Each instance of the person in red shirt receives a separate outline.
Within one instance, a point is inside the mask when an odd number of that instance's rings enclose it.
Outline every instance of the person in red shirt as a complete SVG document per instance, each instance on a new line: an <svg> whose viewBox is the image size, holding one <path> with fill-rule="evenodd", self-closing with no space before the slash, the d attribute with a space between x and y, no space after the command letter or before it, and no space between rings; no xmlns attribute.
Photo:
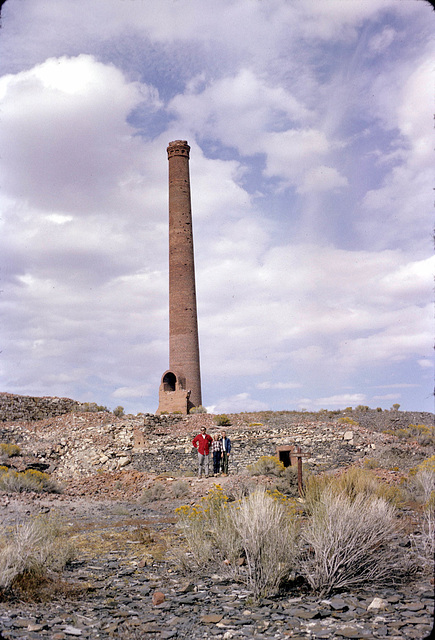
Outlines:
<svg viewBox="0 0 435 640"><path fill-rule="evenodd" d="M213 440L211 436L206 433L206 428L202 427L200 433L193 439L192 444L198 451L198 478L200 478L203 472L205 477L208 477L209 471L210 446Z"/></svg>

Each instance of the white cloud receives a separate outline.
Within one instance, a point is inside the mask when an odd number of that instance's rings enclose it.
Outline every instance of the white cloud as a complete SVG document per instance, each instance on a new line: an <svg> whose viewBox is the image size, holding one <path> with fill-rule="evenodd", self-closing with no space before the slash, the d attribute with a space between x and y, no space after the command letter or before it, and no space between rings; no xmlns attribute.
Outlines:
<svg viewBox="0 0 435 640"><path fill-rule="evenodd" d="M433 363L431 360L427 359L420 359L417 361L420 367L425 368L433 368Z"/></svg>
<svg viewBox="0 0 435 640"><path fill-rule="evenodd" d="M381 53L388 48L397 36L396 30L389 26L387 26L380 32L374 35L370 40L368 44L368 48L372 51L376 53Z"/></svg>
<svg viewBox="0 0 435 640"><path fill-rule="evenodd" d="M366 395L358 393L349 394L341 394L332 396L313 399L307 398L300 399L297 406L309 409L311 408L342 409L348 406L357 406L366 402Z"/></svg>
<svg viewBox="0 0 435 640"><path fill-rule="evenodd" d="M348 185L348 179L341 175L334 167L320 166L309 171L305 176L302 185L298 188L298 192L303 193L311 193L321 191L338 190Z"/></svg>
<svg viewBox="0 0 435 640"><path fill-rule="evenodd" d="M273 389L285 390L283 389L294 389L302 387L301 383L289 382L271 382L265 381L267 382L261 382L256 384L256 388L264 390Z"/></svg>
<svg viewBox="0 0 435 640"><path fill-rule="evenodd" d="M399 394L387 394L383 395L375 395L373 396L373 400L396 400L401 398L401 395Z"/></svg>
<svg viewBox="0 0 435 640"><path fill-rule="evenodd" d="M125 399L136 398L141 398L145 396L149 396L156 390L150 386L152 385L145 385L137 387L121 387L115 390L112 394L113 398Z"/></svg>
<svg viewBox="0 0 435 640"><path fill-rule="evenodd" d="M157 92L144 85L127 82L120 71L113 66L100 64L90 55L81 55L74 58L63 57L49 60L33 68L14 75L7 75L0 79L2 122L0 137L3 150L3 193L25 199L31 205L57 214L65 212L78 214L82 212L90 213L98 209L112 210L119 184L138 172L140 165L136 164L139 147L132 134L134 130L126 124L126 117L133 107L141 102L146 102L151 111L159 106Z"/></svg>
<svg viewBox="0 0 435 640"><path fill-rule="evenodd" d="M395 0L263 2L219 0L211 13L200 0L161 1L152 12L148 2L109 0L67 2L35 0L31 3L6 3L3 16L0 91L2 106L0 141L2 147L1 226L2 283L2 387L21 392L56 393L107 404L120 397L138 410L155 410L160 374L167 368L167 142L181 137L191 143L191 174L201 351L204 378L213 381L204 390L204 400L224 411L288 403L297 383L312 404L367 395L384 380L401 380L410 402L420 403L428 377L432 321L432 262L427 211L432 208L431 85L432 36L425 3L399 3Z"/></svg>
<svg viewBox="0 0 435 640"><path fill-rule="evenodd" d="M206 408L209 413L238 413L244 411L253 411L251 412L266 410L268 409L268 405L251 397L249 393L243 392L219 400L215 405Z"/></svg>

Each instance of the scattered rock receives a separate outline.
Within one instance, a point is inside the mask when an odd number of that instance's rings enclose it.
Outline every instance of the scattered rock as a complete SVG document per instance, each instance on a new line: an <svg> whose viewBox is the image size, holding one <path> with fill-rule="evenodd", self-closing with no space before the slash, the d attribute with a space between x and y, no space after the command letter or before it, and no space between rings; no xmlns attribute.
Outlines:
<svg viewBox="0 0 435 640"><path fill-rule="evenodd" d="M155 591L152 597L152 602L154 606L157 606L161 604L165 601L165 595L161 592L159 591Z"/></svg>

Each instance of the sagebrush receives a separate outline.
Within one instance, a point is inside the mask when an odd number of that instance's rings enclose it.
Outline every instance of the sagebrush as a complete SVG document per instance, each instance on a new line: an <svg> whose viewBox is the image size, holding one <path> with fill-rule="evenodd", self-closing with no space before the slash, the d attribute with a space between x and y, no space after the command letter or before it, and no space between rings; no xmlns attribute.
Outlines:
<svg viewBox="0 0 435 640"><path fill-rule="evenodd" d="M179 523L188 547L188 551L197 567L203 566L204 558L214 561L221 569L226 568L234 578L246 581L252 590L255 599L275 593L284 579L289 576L295 564L297 541L297 523L294 510L281 494L272 495L260 488L237 501L231 502L218 484L214 489L195 506L185 506L178 509ZM246 568L242 567L241 558L245 558Z"/></svg>
<svg viewBox="0 0 435 640"><path fill-rule="evenodd" d="M4 590L11 589L19 580L21 588L26 584L26 579L33 583L38 580L42 580L50 571L60 572L75 556L75 550L68 537L65 528L55 516L40 516L31 520L17 523L11 530L3 526L0 529L0 588Z"/></svg>
<svg viewBox="0 0 435 640"><path fill-rule="evenodd" d="M31 469L21 472L16 471L0 465L0 490L11 492L34 492L41 493L45 492L50 493L62 493L62 487L46 473Z"/></svg>
<svg viewBox="0 0 435 640"><path fill-rule="evenodd" d="M328 488L322 492L321 498L312 505L311 516L302 530L302 539L308 547L300 566L303 574L313 589L324 596L334 590L364 587L370 584L380 585L389 584L400 578L403 558L403 549L398 546L398 529L395 508L384 499L360 494L353 499L344 493L339 494Z"/></svg>

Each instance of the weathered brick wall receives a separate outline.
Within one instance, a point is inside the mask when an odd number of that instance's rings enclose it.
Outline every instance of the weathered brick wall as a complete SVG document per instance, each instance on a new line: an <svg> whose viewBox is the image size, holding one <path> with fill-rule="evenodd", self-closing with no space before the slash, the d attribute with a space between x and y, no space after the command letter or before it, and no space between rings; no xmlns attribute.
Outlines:
<svg viewBox="0 0 435 640"><path fill-rule="evenodd" d="M23 396L6 393L0 393L0 421L15 421L19 420L32 421L62 415L74 411L83 411L82 404L68 398Z"/></svg>

